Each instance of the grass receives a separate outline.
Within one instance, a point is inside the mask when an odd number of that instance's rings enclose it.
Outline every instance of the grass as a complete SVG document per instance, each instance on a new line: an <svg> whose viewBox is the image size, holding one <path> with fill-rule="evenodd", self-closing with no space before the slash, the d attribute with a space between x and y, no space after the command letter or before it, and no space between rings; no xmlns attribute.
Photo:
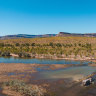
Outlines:
<svg viewBox="0 0 96 96"><path fill-rule="evenodd" d="M82 58L83 56L87 57L91 57L96 58L96 38L94 37L74 37L70 36L72 37L54 37L38 38L26 38L16 39L0 40L0 50L1 52L0 53L2 57L2 53L4 57L5 56L7 55L4 55L4 53L7 54L8 54L8 52L17 54L21 57L31 57L31 54L34 58L35 57L34 55L42 54L47 56L50 55L54 55L61 58L63 57L61 56L65 57L69 57L74 55L74 58L78 56L78 55Z"/></svg>
<svg viewBox="0 0 96 96"><path fill-rule="evenodd" d="M32 44L30 43L44 44L52 42L55 43L64 43L62 44L69 43L79 43L80 42L84 44L85 43L89 43L96 44L96 38L94 37L74 37L70 36L72 37L53 37L39 38L27 38L15 39L1 40L0 39L0 43L6 43L11 44L18 43L22 44L25 43L29 43Z"/></svg>
<svg viewBox="0 0 96 96"><path fill-rule="evenodd" d="M45 92L45 88L44 90L43 88L36 85L28 85L26 84L22 81L17 80L13 80L11 81L5 82L3 85L3 87L10 87L11 90L18 92L21 94L23 95L21 96L46 96L44 95L46 91Z"/></svg>

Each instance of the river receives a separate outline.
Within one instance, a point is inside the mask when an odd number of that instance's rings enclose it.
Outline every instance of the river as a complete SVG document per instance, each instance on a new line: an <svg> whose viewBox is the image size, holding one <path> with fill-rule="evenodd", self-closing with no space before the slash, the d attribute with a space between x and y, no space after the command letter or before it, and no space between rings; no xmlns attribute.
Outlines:
<svg viewBox="0 0 96 96"><path fill-rule="evenodd" d="M9 57L3 58L5 57L0 57L0 63L19 63L32 64L36 63L37 64L87 64L92 62L84 61L79 61L65 60L60 60L46 59L38 59L24 58L17 58L11 57L7 58Z"/></svg>
<svg viewBox="0 0 96 96"><path fill-rule="evenodd" d="M18 58L10 57L8 58L0 57L0 63L7 63L5 64L12 63L18 63L31 64L35 64L33 63L38 64L79 64L77 65L81 64L83 66L75 66L74 68L74 66L66 68L55 70L43 70L42 67L39 71L38 69L38 74L36 74L35 79L36 80L42 80L40 81L45 80L52 80L56 79L54 80L61 79L66 79L64 80L68 79L67 81L67 83L70 78L72 81L78 81L78 80L83 78L87 76L88 75L93 74L91 73L96 72L96 67L87 66L93 62L87 61L80 61L64 60L60 60L44 59L39 59L23 58ZM10 75L14 75L16 74L10 73ZM3 94L0 95L1 96L3 96Z"/></svg>

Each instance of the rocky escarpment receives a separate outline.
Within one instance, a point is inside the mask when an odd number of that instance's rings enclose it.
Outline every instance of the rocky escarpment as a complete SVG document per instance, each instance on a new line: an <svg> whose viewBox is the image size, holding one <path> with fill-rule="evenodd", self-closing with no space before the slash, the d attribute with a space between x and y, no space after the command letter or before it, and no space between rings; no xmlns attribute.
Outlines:
<svg viewBox="0 0 96 96"><path fill-rule="evenodd" d="M58 32L60 33L55 36L59 36L61 37L66 36L73 36L86 37L96 37L96 33L90 33L82 34L74 33L62 32Z"/></svg>

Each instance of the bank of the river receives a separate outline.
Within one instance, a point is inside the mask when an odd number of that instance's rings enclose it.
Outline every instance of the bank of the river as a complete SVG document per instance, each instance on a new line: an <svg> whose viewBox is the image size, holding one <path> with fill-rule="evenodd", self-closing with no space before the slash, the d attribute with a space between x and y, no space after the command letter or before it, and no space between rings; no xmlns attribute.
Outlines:
<svg viewBox="0 0 96 96"><path fill-rule="evenodd" d="M37 54L33 55L29 53L30 55L31 56L26 58L30 58L43 59L47 59L60 60L94 60L96 58L92 57L84 56L81 57L80 55L75 55L77 56L73 55L65 56L66 55L61 55L55 56L57 55L51 55L41 54ZM11 53L10 56L15 57L20 57L18 56L20 55L16 54Z"/></svg>

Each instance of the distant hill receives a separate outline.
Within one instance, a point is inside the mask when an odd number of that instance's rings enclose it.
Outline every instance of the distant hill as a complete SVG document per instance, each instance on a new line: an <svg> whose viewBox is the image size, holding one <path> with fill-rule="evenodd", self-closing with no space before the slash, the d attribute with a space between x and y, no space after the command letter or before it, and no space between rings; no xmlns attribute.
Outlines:
<svg viewBox="0 0 96 96"><path fill-rule="evenodd" d="M6 39L10 39L23 38L31 38L44 37L52 37L57 35L55 34L50 34L38 35L34 35L22 34L18 34L16 35L12 35L0 36L0 39L4 39L2 40Z"/></svg>
<svg viewBox="0 0 96 96"><path fill-rule="evenodd" d="M72 33L64 32L60 32L57 34L50 34L38 35L34 35L22 34L12 35L0 36L1 41L2 40L7 39L11 39L24 38L36 38L40 37L38 38L45 37L52 37L56 36L57 37L63 37L70 36L74 36L78 37L76 36L83 37L96 37L96 33L90 33L84 34Z"/></svg>
<svg viewBox="0 0 96 96"><path fill-rule="evenodd" d="M85 37L96 37L96 33L92 33L82 34L74 33L62 32L58 32L60 33L55 36L62 36L60 37L67 36L77 36L82 37L80 36Z"/></svg>

